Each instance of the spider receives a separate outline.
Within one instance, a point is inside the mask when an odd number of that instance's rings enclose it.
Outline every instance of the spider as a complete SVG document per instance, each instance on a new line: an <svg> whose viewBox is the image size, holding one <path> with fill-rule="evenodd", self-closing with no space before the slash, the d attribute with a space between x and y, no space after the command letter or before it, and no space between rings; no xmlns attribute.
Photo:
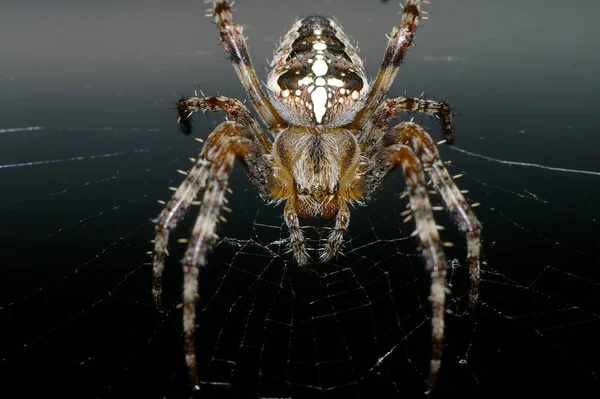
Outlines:
<svg viewBox="0 0 600 399"><path fill-rule="evenodd" d="M215 233L221 210L232 211L225 205L229 175L236 159L244 166L250 181L264 200L285 202L284 219L289 231L289 247L297 264L304 267L310 262L299 218L316 217L335 218L335 226L319 252L319 262L329 261L340 251L350 218L348 203L362 203L370 200L389 174L401 165L404 174L409 205L403 215L415 221L416 227L411 236L418 236L425 263L431 277L430 300L432 308L432 352L427 386L429 390L434 388L441 363L444 333L446 259L434 217L427 190L426 174L460 230L466 235L468 261L470 269L470 305L475 306L479 290L481 226L438 154L437 145L423 128L411 121L389 126L399 112L416 112L436 117L441 121L446 143L450 144L453 138L452 114L446 103L420 98L399 97L385 99L386 95L413 39L421 13L421 0L407 0L402 12L401 22L391 33L382 64L374 81L370 82L355 48L334 19L316 15L297 21L283 38L270 65L265 92L252 65L242 27L233 23L230 2L223 0L213 1L208 17L214 17L224 46L256 112L268 129L267 134L242 102L234 98L195 96L181 99L178 104L180 128L188 135L191 131L190 117L196 112L223 111L228 119L216 127L208 137L197 160L173 195L157 218L153 266L153 292L155 303L160 304L162 276L170 232L193 203L201 205L183 260L183 321L185 358L191 382L198 389L198 368L195 353L195 311L200 267L207 264L207 253L218 237ZM202 198L196 202L197 192L204 190Z"/></svg>

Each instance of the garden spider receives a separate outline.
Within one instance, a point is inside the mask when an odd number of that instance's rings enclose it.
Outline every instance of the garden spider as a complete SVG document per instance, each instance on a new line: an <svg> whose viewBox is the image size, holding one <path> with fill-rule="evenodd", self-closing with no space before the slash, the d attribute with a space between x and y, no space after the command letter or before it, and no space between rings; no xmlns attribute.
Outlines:
<svg viewBox="0 0 600 399"><path fill-rule="evenodd" d="M231 169L236 159L244 165L250 180L262 198L272 201L285 201L284 218L289 230L289 246L297 265L304 266L310 262L299 218L314 217L335 218L335 225L319 255L319 261L326 262L338 254L349 223L348 201L358 203L370 200L388 175L398 166L402 166L410 208L403 215L415 219L416 229L412 235L419 237L426 266L431 275L432 345L428 389L435 387L443 349L446 260L428 196L425 172L461 231L466 235L471 286L470 303L475 305L478 295L480 260L480 224L439 157L436 144L422 127L412 122L389 126L399 112L419 112L441 119L446 142L451 143L453 124L448 104L421 98L384 98L412 41L421 12L421 0L407 0L403 9L401 23L392 31L382 65L374 82L368 82L361 58L335 20L319 16L311 16L298 21L284 37L269 68L266 96L252 66L242 27L233 23L230 4L226 0L211 1L210 16L214 16L223 43L253 106L271 134L266 133L240 100L219 96L182 98L178 104L180 126L186 134L191 132L190 118L195 112L224 111L229 119L218 125L208 137L199 157L157 219L153 267L154 277L153 294L156 302L160 303L161 283L170 232L195 200L199 190L204 190L200 208L183 261L183 325L185 337L185 357L190 379L195 386L199 383L195 349L195 311L198 287L199 268L207 263L207 252L217 238L215 232L221 210L227 210L225 196Z"/></svg>

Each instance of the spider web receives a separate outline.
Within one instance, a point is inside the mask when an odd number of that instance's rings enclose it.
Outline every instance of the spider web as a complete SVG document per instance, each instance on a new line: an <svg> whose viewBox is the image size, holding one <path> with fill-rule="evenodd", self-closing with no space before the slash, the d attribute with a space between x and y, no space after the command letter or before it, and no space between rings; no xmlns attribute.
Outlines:
<svg viewBox="0 0 600 399"><path fill-rule="evenodd" d="M150 294L151 266L147 254L153 232L150 216L159 212L157 187L178 183L174 170L188 162L174 154L186 154L187 138L176 138L173 147L158 146L1 165L7 187L20 187L4 198L3 218L11 233L4 237L8 262L3 270L1 316L5 327L1 362L5 375L27 379L34 375L42 391L64 390L85 396L110 397L126 391L173 398L190 394L182 352L180 297L182 244L173 243L165 278L166 307L162 312L153 307ZM233 174L230 206L235 210L220 230L221 237L201 275L197 347L203 394L254 396L367 396L375 390L390 395L422 396L427 376L430 348L429 278L410 232L414 226L402 222L405 201L399 198L403 188L401 173L391 178L373 203L352 210L352 224L343 254L331 264L314 264L303 270L294 265L286 247L287 232L281 217L281 207L264 207L239 170ZM445 158L452 157L451 172L466 174L459 182L471 201L483 203L476 211L485 227L481 301L474 315L467 306L468 278L462 238L443 212L436 212L437 222L447 227L442 238L458 244L447 251L449 260L446 342L439 391L440 395L520 388L527 392L585 392L597 384L597 365L589 350L599 323L596 220L598 195L574 199L560 187L592 187L598 176L587 171L561 172L540 167L526 168L444 148ZM146 137L162 132L163 128L60 128L17 128L18 133L41 134L46 141L73 130L86 137L99 133ZM306 232L311 248L319 247L331 226L328 221L308 220ZM178 228L175 237L186 237L194 220L191 214ZM539 190L535 181L553 178L553 189ZM532 173L522 182L515 182L506 175ZM44 172L44 183L28 187L23 182L33 182ZM75 178L82 167L87 172L80 181Z"/></svg>
<svg viewBox="0 0 600 399"><path fill-rule="evenodd" d="M187 157L198 155L197 142L176 132L171 102L196 79L199 56L209 74L224 66L220 59L211 63L221 48L187 51L189 43L173 49L174 39L155 54L149 49L135 60L166 62L169 79L157 69L128 75L129 58L124 58L126 85L105 83L100 77L70 77L69 83L44 86L44 72L15 69L8 63L0 73L6 112L0 130L0 171L3 257L0 279L0 370L7 392L14 387L22 397L59 392L65 396L105 398L121 396L175 398L192 396L184 360L181 316L181 259L185 246L175 240L188 237L194 218L193 210L174 233L164 281L165 307L161 311L152 305L150 251L154 230L152 223L169 191L183 179L175 170L189 168ZM457 147L439 149L452 174L465 174L457 182L465 191L483 225L483 265L480 302L474 313L468 307L468 271L463 238L444 212L435 212L443 239L457 244L448 250L448 294L444 356L437 391L437 397L478 396L496 392L575 397L598 389L597 335L600 330L600 263L597 227L600 191L592 101L583 101L576 110L562 103L560 109L526 92L521 104L505 81L482 85L476 74L461 81L465 91L453 91L452 79L436 77L444 71L454 78L467 68L484 68L465 48L439 57L426 36L440 37L440 17L426 27L405 68L408 94L418 95L425 84L447 96L463 115L457 118ZM354 209L343 255L334 262L297 268L286 248L287 231L281 218L282 208L263 205L238 166L232 177L228 221L219 227L220 240L201 273L196 346L202 383L199 397L378 397L423 397L431 353L430 280L411 234L414 225L402 221L404 183L399 172L391 177L372 203ZM269 40L241 3L235 17L249 22L248 33L262 45L252 49L256 61L273 51ZM318 249L331 226L331 221L303 220L310 246ZM228 74L203 89L243 99L243 94ZM556 95L586 100L580 85L589 69L580 69L569 90L556 88ZM194 131L203 138L221 119L217 115L198 119ZM356 37L359 18L331 9ZM375 71L381 51L368 54L367 70ZM437 137L441 137L432 120L416 118ZM145 42L161 43L162 37L145 30ZM263 31L278 34L287 27L287 21ZM516 105L509 118L501 113L507 103ZM564 80L572 72L563 68L556 72ZM538 115L533 101L540 101L545 110ZM140 42L139 38L124 46L128 51ZM300 4L290 15L305 14ZM393 26L393 14L381 26ZM527 75L528 81L535 87L535 76ZM43 95L29 93L39 86ZM149 87L150 78L162 82ZM155 18L163 23L164 11ZM213 25L205 33L214 36Z"/></svg>

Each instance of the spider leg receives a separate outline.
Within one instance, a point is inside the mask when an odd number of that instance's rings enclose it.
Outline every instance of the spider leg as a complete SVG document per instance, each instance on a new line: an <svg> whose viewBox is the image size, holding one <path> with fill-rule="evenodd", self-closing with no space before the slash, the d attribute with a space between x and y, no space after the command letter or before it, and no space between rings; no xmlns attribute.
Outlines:
<svg viewBox="0 0 600 399"><path fill-rule="evenodd" d="M243 127L231 122L224 122L209 136L202 152L202 157L210 162L209 176L207 182L201 205L183 261L184 266L183 321L184 327L186 360L191 380L197 384L197 367L195 353L195 307L198 296L198 286L199 266L206 266L206 254L217 237L215 232L221 210L226 200L225 196L231 169L236 158L240 159L247 165L255 165L260 162L257 146L252 142L244 138L242 133Z"/></svg>
<svg viewBox="0 0 600 399"><path fill-rule="evenodd" d="M164 261L168 253L168 239L170 229L174 228L196 197L197 192L205 186L208 170L208 162L201 156L194 167L189 171L185 180L179 187L157 219L156 226L157 233L155 241L153 268L153 296L156 306L161 306L162 284L162 274L164 270ZM195 112L218 111L223 111L235 122L245 127L239 131L243 137L255 142L257 154L264 155L270 153L272 144L267 135L262 130L243 103L236 99L219 96L217 97L191 97L181 99L178 104L179 122L183 131L188 133L191 127L189 119ZM261 196L267 196L267 179L270 173L270 168L263 157L259 156L252 159L260 160L259 164L248 159L247 166L250 179L254 186L258 188Z"/></svg>
<svg viewBox="0 0 600 399"><path fill-rule="evenodd" d="M266 184L271 172L270 164L259 142L248 139L249 133L244 132L245 127L234 122L223 122L209 136L197 162L160 215L156 224L156 232L154 265L155 277L155 300L160 297L160 276L164 267L164 260L166 256L169 232L183 215L185 211L192 203L199 189L205 188L200 208L183 261L184 278L183 301L183 323L184 327L186 362L191 380L194 384L198 383L197 367L195 353L195 307L198 296L198 285L199 267L206 265L206 255L216 238L215 229L226 200L225 194L231 169L236 158L246 166L251 181L258 187L259 192L267 192Z"/></svg>
<svg viewBox="0 0 600 399"><path fill-rule="evenodd" d="M157 219L156 224L156 234L154 242L153 277L153 295L154 303L160 307L162 300L162 275L164 271L165 260L168 253L168 243L170 230L172 230L183 216L196 197L197 192L205 186L210 164L203 158L199 158L189 172L184 180L175 192Z"/></svg>
<svg viewBox="0 0 600 399"><path fill-rule="evenodd" d="M222 96L212 97L205 97L191 96L193 97L183 98L178 102L178 111L179 117L178 122L183 132L187 134L191 133L191 126L190 119L193 114L197 112L216 111L221 111L225 112L228 118L237 123L246 127L241 133L244 134L248 133L257 140L265 150L270 150L272 143L267 135L260 127L245 105L239 100Z"/></svg>
<svg viewBox="0 0 600 399"><path fill-rule="evenodd" d="M381 101L389 89L396 75L409 47L411 46L418 23L421 11L420 6L422 0L407 0L403 8L402 18L399 26L394 28L389 38L388 44L383 61L376 78L371 87L365 102L366 105L356 116L353 124L363 128L366 122L371 118L377 106Z"/></svg>
<svg viewBox="0 0 600 399"><path fill-rule="evenodd" d="M297 212L292 198L286 201L284 212L284 218L289 231L289 245L295 259L299 266L304 266L308 264L310 260L305 244L304 234L300 226Z"/></svg>
<svg viewBox="0 0 600 399"><path fill-rule="evenodd" d="M334 229L328 237L326 245L321 249L319 259L320 262L327 262L337 254L343 242L344 236L348 228L350 220L350 212L345 201L340 201Z"/></svg>
<svg viewBox="0 0 600 399"><path fill-rule="evenodd" d="M416 228L412 235L418 236L422 244L424 258L431 277L431 285L429 299L432 305L432 355L430 363L430 371L428 379L428 389L431 390L435 386L437 375L441 365L441 357L443 348L445 300L446 290L446 260L442 244L433 215L433 211L428 196L423 168L419 159L413 150L408 146L397 142L382 149L368 161L367 170L367 183L372 192L395 167L402 166L406 182L411 212L416 224Z"/></svg>
<svg viewBox="0 0 600 399"><path fill-rule="evenodd" d="M242 27L239 25L234 25L232 20L231 5L227 0L217 0L215 1L207 1L213 3L213 8L206 10L209 12L208 16L214 16L215 20L220 32L221 39L227 52L228 52L237 74L249 97L255 109L271 131L287 126L264 93L261 88L261 84L252 65Z"/></svg>
<svg viewBox="0 0 600 399"><path fill-rule="evenodd" d="M359 141L363 150L367 152L376 150L378 140L389 131L389 123L396 117L399 112L415 112L422 113L437 118L441 123L444 136L447 143L452 143L453 139L453 122L451 110L447 103L419 98L398 97L383 101L377 108L372 116L366 123L364 132L361 136Z"/></svg>
<svg viewBox="0 0 600 399"><path fill-rule="evenodd" d="M415 149L424 166L426 171L430 178L436 191L440 193L446 208L462 232L466 235L467 247L467 260L469 264L470 276L470 295L469 302L473 309L478 301L480 276L481 225L477 218L440 158L436 144L422 127L416 124L408 122L399 125L393 129L384 138L383 142L401 142L407 144L411 143Z"/></svg>
<svg viewBox="0 0 600 399"><path fill-rule="evenodd" d="M481 234L482 226L441 160L436 144L425 130L420 126L411 122L404 122L390 130L373 147L370 152L376 154L388 146L398 143L410 144L414 147L428 174L436 191L440 193L446 208L455 222L466 236L467 244L467 259L470 271L470 296L469 301L471 308L476 305L479 293L481 254ZM367 197L371 195L381 184L389 171L379 170L371 164L371 169L367 175Z"/></svg>

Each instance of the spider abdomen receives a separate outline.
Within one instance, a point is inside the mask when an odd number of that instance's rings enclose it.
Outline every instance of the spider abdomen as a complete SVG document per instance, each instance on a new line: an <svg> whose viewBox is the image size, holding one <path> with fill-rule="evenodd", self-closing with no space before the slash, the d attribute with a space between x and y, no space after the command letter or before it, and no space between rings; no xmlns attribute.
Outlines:
<svg viewBox="0 0 600 399"><path fill-rule="evenodd" d="M364 96L368 89L368 83L361 59L339 25L333 20L320 16L310 16L297 22L285 36L272 61L267 84L273 104L284 119L294 125L320 125L336 127L349 123L364 103Z"/></svg>

